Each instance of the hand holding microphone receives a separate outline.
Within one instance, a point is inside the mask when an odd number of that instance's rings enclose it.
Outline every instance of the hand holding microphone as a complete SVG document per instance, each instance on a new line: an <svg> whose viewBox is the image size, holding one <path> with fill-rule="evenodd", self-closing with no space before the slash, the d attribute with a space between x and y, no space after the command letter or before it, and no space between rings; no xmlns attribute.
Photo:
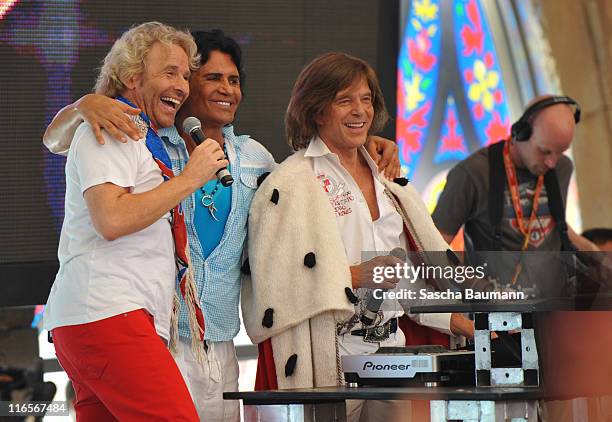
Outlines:
<svg viewBox="0 0 612 422"><path fill-rule="evenodd" d="M192 116L186 118L183 122L183 130L190 135L197 147L208 141L202 130L202 126L200 120ZM221 160L225 162L223 167L218 169L215 174L222 185L226 187L231 185L234 180L232 176L227 169L228 162L223 152L216 141L210 140L215 143L223 155L219 160ZM190 162L193 157L193 153L190 159ZM218 151L211 151L216 153Z"/></svg>
<svg viewBox="0 0 612 422"><path fill-rule="evenodd" d="M380 289L382 292L376 295L372 294L369 298L366 304L366 308L360 318L361 322L366 325L370 325L376 321L377 314L384 300L384 296L383 295L387 290L395 288L399 280L396 276L395 278L387 279L381 283L376 283L374 289ZM377 265L372 266L372 270L374 266L394 266L398 263L406 262L407 255L405 250L399 247L393 249L388 256L379 256L361 265L372 263L376 261ZM381 265L378 261L382 261L385 263Z"/></svg>
<svg viewBox="0 0 612 422"><path fill-rule="evenodd" d="M391 255L387 255L385 256L378 256L372 259L350 268L352 281L352 287L355 289L359 288L380 289L393 289L400 280L396 278L386 278L381 282L375 282L375 268L387 267L389 266L393 267L402 261L396 257Z"/></svg>
<svg viewBox="0 0 612 422"><path fill-rule="evenodd" d="M227 167L229 163L225 157L225 155L218 142L212 139L202 139L196 141L197 145L190 155L190 157L180 177L190 180L190 184L195 190L210 181L218 177L219 171Z"/></svg>

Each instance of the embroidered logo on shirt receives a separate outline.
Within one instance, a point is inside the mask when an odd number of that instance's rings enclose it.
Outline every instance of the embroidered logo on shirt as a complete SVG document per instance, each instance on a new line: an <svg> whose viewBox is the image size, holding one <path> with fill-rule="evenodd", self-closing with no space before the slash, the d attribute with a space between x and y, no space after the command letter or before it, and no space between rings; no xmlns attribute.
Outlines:
<svg viewBox="0 0 612 422"><path fill-rule="evenodd" d="M324 189L326 193L330 196L335 195L338 190L344 187L343 183L341 187L332 177L325 174L326 173L321 173L317 175L317 179L321 182Z"/></svg>
<svg viewBox="0 0 612 422"><path fill-rule="evenodd" d="M317 174L317 178L321 183L323 188L327 194L334 211L337 216L344 216L352 213L352 208L349 206L350 202L354 201L354 197L351 191L345 190L346 186L344 182L339 183L330 176L323 173Z"/></svg>

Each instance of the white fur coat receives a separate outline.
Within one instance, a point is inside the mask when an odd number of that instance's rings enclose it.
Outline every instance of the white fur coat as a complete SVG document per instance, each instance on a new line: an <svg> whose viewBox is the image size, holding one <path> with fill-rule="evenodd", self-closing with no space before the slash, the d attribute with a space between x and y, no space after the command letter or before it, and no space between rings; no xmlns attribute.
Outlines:
<svg viewBox="0 0 612 422"><path fill-rule="evenodd" d="M248 251L251 276L244 279L242 289L242 310L247 333L255 344L271 338L278 384L279 388L304 388L336 385L340 383L337 348L336 327L354 315L354 307L347 297L344 289L351 287L350 270L333 210L325 193L313 172L308 158L304 157L305 149L290 156L270 174L258 189L249 214ZM409 183L405 186L384 180L385 187L394 195L402 209L402 217L419 250L432 251L446 251L448 247L436 228L419 194ZM288 362L293 354L296 368L287 375ZM312 253L315 259L314 267L305 266L305 260L312 265Z"/></svg>

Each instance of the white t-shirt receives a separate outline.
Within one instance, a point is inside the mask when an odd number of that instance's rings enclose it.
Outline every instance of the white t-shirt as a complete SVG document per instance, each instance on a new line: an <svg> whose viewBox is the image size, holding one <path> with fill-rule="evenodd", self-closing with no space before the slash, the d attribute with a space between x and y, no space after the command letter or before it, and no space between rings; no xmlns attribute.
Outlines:
<svg viewBox="0 0 612 422"><path fill-rule="evenodd" d="M105 134L106 145L99 145L89 125L83 123L76 131L68 156L65 170L66 180L65 214L61 233L58 253L60 267L49 296L44 316L44 327L49 330L58 327L92 322L127 312L143 308L153 315L158 334L168 340L176 272L174 257L174 246L168 213L148 227L138 232L110 241L105 240L94 228L83 194L89 188L106 182L128 188L133 194L151 190L163 182L161 172L144 142L134 142L120 143Z"/></svg>
<svg viewBox="0 0 612 422"><path fill-rule="evenodd" d="M360 147L360 152L364 157L372 171L376 196L380 214L378 220L372 221L371 214L366 200L358 185L350 174L342 165L337 154L331 152L320 137L315 137L308 146L305 157L310 157L314 173L328 196L336 217L336 221L350 265L357 265L378 255L386 255L395 248L407 249L406 239L403 233L403 221L390 199L384 192L385 188L379 178L377 166L364 148ZM340 338L340 354L351 354L375 352L379 346L405 346L405 338L399 326L395 334L391 334L387 341L379 343L365 343L362 337L345 333ZM449 333L450 314L408 314L418 323ZM381 307L384 315L381 324L403 315L404 311L398 301L386 299ZM358 289L357 294L363 300L368 289ZM360 322L350 330L355 330L364 328ZM370 256L362 256L364 252Z"/></svg>

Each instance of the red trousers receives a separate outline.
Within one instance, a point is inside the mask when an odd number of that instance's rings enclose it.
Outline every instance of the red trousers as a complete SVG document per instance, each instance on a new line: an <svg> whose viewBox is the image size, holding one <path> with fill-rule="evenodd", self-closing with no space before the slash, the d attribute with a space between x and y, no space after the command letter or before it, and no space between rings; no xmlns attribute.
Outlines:
<svg viewBox="0 0 612 422"><path fill-rule="evenodd" d="M58 360L72 381L76 395L75 408L78 422L128 421L199 421L197 413L185 383L170 353L156 332L152 318L145 310L141 309L94 322L78 325L61 327L51 330Z"/></svg>

